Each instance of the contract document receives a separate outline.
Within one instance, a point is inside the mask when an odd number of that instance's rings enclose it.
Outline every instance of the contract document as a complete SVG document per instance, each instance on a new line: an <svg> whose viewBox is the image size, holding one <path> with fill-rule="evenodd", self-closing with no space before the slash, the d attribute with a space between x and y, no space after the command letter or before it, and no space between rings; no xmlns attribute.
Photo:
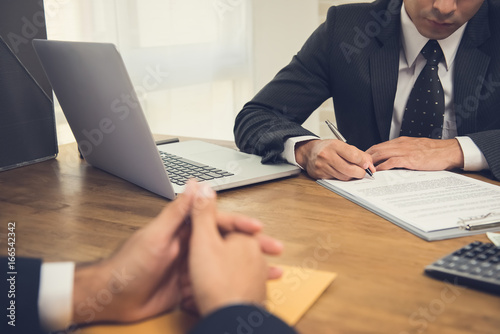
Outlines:
<svg viewBox="0 0 500 334"><path fill-rule="evenodd" d="M373 178L367 176L363 179L347 181L331 180L319 180L318 183L332 191L354 202L426 240L436 240L500 230L500 187L459 174L446 171L428 171L390 170L375 173Z"/></svg>

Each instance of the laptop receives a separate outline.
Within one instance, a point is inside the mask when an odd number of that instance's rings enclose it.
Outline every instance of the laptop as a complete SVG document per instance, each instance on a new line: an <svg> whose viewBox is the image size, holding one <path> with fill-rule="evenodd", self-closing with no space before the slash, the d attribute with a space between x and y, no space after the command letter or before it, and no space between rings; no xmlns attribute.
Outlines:
<svg viewBox="0 0 500 334"><path fill-rule="evenodd" d="M209 183L214 190L222 190L295 175L301 171L298 167L288 164L262 164L259 156L248 154L202 141L195 140L156 146L151 132L122 59L114 44L38 40L33 40L33 45L62 108L84 158L91 165L135 184L161 196L172 199L184 190L186 179L193 177L188 173L191 168L198 172L194 177L200 181Z"/></svg>

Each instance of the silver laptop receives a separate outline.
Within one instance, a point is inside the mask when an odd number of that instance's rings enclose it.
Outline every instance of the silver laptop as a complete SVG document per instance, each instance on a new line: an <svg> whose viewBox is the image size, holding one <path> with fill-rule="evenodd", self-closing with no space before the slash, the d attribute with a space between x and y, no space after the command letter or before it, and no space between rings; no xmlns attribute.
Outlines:
<svg viewBox="0 0 500 334"><path fill-rule="evenodd" d="M58 99L77 142L81 153L89 164L133 183L161 196L171 199L184 190L184 181L192 177L189 170L194 168L198 175L193 175L201 182L208 182L216 191L299 174L300 168L287 164L265 165L261 163L261 157L200 141L189 141L162 145L157 147L121 57L113 44L34 40L33 45Z"/></svg>

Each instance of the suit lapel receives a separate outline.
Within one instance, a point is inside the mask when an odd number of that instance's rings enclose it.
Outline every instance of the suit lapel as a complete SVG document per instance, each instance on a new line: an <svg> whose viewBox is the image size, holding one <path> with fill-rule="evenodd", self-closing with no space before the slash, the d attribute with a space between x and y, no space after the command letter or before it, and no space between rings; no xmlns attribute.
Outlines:
<svg viewBox="0 0 500 334"><path fill-rule="evenodd" d="M478 48L482 44L489 38L490 34L488 16L488 5L486 0L476 15L470 20L468 24L456 55L455 64L454 91L454 101L458 134L463 135L470 133L476 132L476 124L478 109L481 99L481 90L488 66L490 61L490 57Z"/></svg>
<svg viewBox="0 0 500 334"><path fill-rule="evenodd" d="M377 38L380 48L370 56L370 73L374 110L376 117L378 130L382 141L388 140L389 136L398 77L399 65L400 35L400 9L397 15L394 15L390 23L383 29Z"/></svg>

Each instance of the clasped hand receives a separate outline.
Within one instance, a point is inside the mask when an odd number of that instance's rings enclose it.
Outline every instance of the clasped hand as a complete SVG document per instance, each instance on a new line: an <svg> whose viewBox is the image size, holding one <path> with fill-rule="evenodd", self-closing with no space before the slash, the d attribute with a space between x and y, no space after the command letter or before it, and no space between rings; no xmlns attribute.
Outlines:
<svg viewBox="0 0 500 334"><path fill-rule="evenodd" d="M462 168L464 165L464 158L460 145L456 139L449 139L445 140L424 138L404 137L399 137L392 140L375 145L369 148L366 152L371 155L377 171L386 170L397 168L402 168L414 170L424 170L428 171L443 170L450 170L456 168Z"/></svg>
<svg viewBox="0 0 500 334"><path fill-rule="evenodd" d="M282 272L276 268L268 268L263 254L276 255L282 251L282 243L261 233L262 225L259 221L242 215L225 213L217 210L215 192L209 187L190 181L184 193L171 203L150 223L135 233L109 258L94 264L78 266L75 272L75 282L73 300L73 319L74 323L110 322L128 322L141 320L172 310L180 306L190 311L205 315L223 306L238 303L262 304L265 299L265 280L280 277ZM109 304L101 306L90 318L88 313L81 313L82 307L105 289L112 289Z"/></svg>

